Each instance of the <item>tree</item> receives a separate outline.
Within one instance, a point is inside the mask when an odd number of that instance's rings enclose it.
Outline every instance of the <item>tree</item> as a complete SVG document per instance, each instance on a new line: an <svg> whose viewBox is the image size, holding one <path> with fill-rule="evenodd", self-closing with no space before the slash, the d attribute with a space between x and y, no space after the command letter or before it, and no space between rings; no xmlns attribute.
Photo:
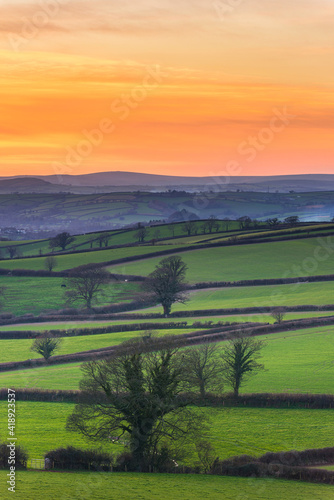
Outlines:
<svg viewBox="0 0 334 500"><path fill-rule="evenodd" d="M211 234L214 228L216 231L217 232L219 228L219 224L216 217L213 215L211 215L209 219L205 221L204 225L203 223L204 234L205 233L207 228L209 230L207 231Z"/></svg>
<svg viewBox="0 0 334 500"><path fill-rule="evenodd" d="M168 448L168 443L189 439L193 431L200 432L199 421L194 413L187 408L191 401L179 396L183 386L184 370L182 362L182 355L177 347L168 346L156 347L154 352L144 352L142 342L131 342L118 355L107 359L85 363L82 367L84 376L80 383L81 395L80 400L67 422L67 429L79 432L90 439L99 440L112 440L117 442L120 438L125 439L132 456L128 464L129 470L147 470L154 466L163 449Z"/></svg>
<svg viewBox="0 0 334 500"><path fill-rule="evenodd" d="M261 350L264 345L263 341L258 341L249 337L239 337L228 342L228 343L221 356L223 364L223 379L233 388L234 397L238 397L240 387L249 376L256 374L260 370L265 368L256 361L260 355Z"/></svg>
<svg viewBox="0 0 334 500"><path fill-rule="evenodd" d="M188 220L183 224L182 229L188 236L191 236L196 231L197 227L197 225L195 221L193 220Z"/></svg>
<svg viewBox="0 0 334 500"><path fill-rule="evenodd" d="M298 216L290 216L284 219L284 223L292 227L298 225L300 221Z"/></svg>
<svg viewBox="0 0 334 500"><path fill-rule="evenodd" d="M218 350L218 345L206 343L196 347L188 349L185 353L185 358L184 362L186 370L186 379L190 386L191 387L196 387L199 391L201 396L205 397L207 391L221 391L223 386L221 359L217 356Z"/></svg>
<svg viewBox="0 0 334 500"><path fill-rule="evenodd" d="M46 331L41 337L35 339L30 349L35 352L43 356L47 360L61 347L62 339L58 337L54 337L53 335Z"/></svg>
<svg viewBox="0 0 334 500"><path fill-rule="evenodd" d="M65 250L67 246L75 240L75 238L71 236L68 232L62 232L57 235L53 238L50 239L49 243L49 247L53 249L57 247L59 247L63 250Z"/></svg>
<svg viewBox="0 0 334 500"><path fill-rule="evenodd" d="M185 276L187 268L186 264L182 260L180 256L172 256L161 260L154 271L150 274L144 284L145 290L153 294L161 305L163 306L164 313L167 317L170 313L172 304L176 302L184 303L187 299L185 292L186 288Z"/></svg>
<svg viewBox="0 0 334 500"><path fill-rule="evenodd" d="M286 313L286 309L283 307L278 307L273 310L272 309L271 315L275 320L277 323L281 324L284 318Z"/></svg>
<svg viewBox="0 0 334 500"><path fill-rule="evenodd" d="M250 217L248 216L243 216L236 219L238 220L240 229L246 229L250 227L251 223L252 222Z"/></svg>
<svg viewBox="0 0 334 500"><path fill-rule="evenodd" d="M229 229L230 222L231 222L229 218L225 217L227 218L224 218L223 220L225 224L225 230L228 231Z"/></svg>
<svg viewBox="0 0 334 500"><path fill-rule="evenodd" d="M106 271L104 269L91 267L81 267L83 268L78 268L70 274L67 280L67 286L68 290L64 293L67 300L67 304L72 304L79 301L83 301L88 309L90 309L93 301L97 301L98 297L103 294L104 286L110 281L110 274Z"/></svg>
<svg viewBox="0 0 334 500"><path fill-rule="evenodd" d="M135 238L137 239L139 243L143 243L144 242L146 237L148 233L147 229L144 227L139 227L137 231L135 233Z"/></svg>
<svg viewBox="0 0 334 500"><path fill-rule="evenodd" d="M270 218L266 220L266 223L269 225L267 226L274 227L278 227L280 223L279 219L277 218Z"/></svg>
<svg viewBox="0 0 334 500"><path fill-rule="evenodd" d="M13 259L16 255L17 257L17 250L16 246L10 246L6 248L7 252L11 259Z"/></svg>
<svg viewBox="0 0 334 500"><path fill-rule="evenodd" d="M0 287L0 309L1 309L3 304L3 300L2 299L4 298L6 287Z"/></svg>
<svg viewBox="0 0 334 500"><path fill-rule="evenodd" d="M44 263L45 267L48 271L52 272L52 271L57 265L57 259L53 256L48 256L47 258L46 256Z"/></svg>

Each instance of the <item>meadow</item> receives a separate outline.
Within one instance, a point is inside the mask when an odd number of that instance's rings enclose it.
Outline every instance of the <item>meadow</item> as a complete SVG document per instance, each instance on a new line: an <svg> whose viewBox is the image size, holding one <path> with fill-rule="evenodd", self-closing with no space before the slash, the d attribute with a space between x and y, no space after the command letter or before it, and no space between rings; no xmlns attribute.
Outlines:
<svg viewBox="0 0 334 500"><path fill-rule="evenodd" d="M93 500L114 500L118 499L127 500L147 500L192 500L199 498L205 500L269 500L293 499L298 500L333 500L333 490L331 486L280 480L251 478L224 477L203 475L119 473L91 473L87 472L65 473L33 471L23 471L18 473L15 497L19 500L78 500L95 498ZM13 493L4 491L2 499L7 500L13 498ZM6 481L6 471L0 471L0 480L3 485Z"/></svg>
<svg viewBox="0 0 334 500"><path fill-rule="evenodd" d="M63 293L68 289L61 286L67 279L55 277L17 277L1 276L1 286L5 286L5 295L2 308L2 312L10 312L16 315L20 315L30 313L37 315L42 312L60 309L66 307L66 298ZM109 304L115 302L123 302L129 301L138 288L138 284L127 282L119 281L117 282L111 282L106 286L103 297L100 297L98 305ZM77 306L84 306L84 303L78 303Z"/></svg>
<svg viewBox="0 0 334 500"><path fill-rule="evenodd" d="M334 303L334 282L330 281L328 282L300 283L281 285L215 288L191 291L188 296L188 301L183 304L179 303L174 304L172 308L172 312L181 311L214 309L220 309L254 307L258 308L260 313L262 307L294 306L301 305L322 305ZM146 308L144 312L156 312L161 311L161 306Z"/></svg>
<svg viewBox="0 0 334 500"><path fill-rule="evenodd" d="M88 328L96 328L114 325L112 326L127 324L150 323L157 323L161 324L179 322L187 322L187 326L190 327L195 323L201 322L202 323L211 322L215 324L219 322L228 323L260 322L267 323L274 323L275 319L268 313L258 314L220 315L196 316L197 317L145 318L145 310L141 310L142 314L138 314L140 319L125 319L119 320L115 319L109 320L95 320L59 321L54 321L39 323L23 323L4 325L0 326L0 342L1 340L1 331L34 331L57 330ZM326 311L296 312L285 313L284 320L288 321L298 319L304 319L318 317L324 317L333 315L333 311L328 310Z"/></svg>
<svg viewBox="0 0 334 500"><path fill-rule="evenodd" d="M241 388L241 393L253 393L266 392L279 393L283 392L300 393L323 393L334 394L334 389L332 381L334 376L334 326L314 328L284 332L258 337L266 343L262 351L261 363L264 364L265 369L247 381ZM71 363L69 364L48 366L31 369L27 369L10 372L0 372L0 387L36 387L46 389L77 389L81 378L80 363ZM32 340L1 340L2 354L1 360L3 361L15 358L15 350L18 349L18 355L33 357L29 350ZM84 350L97 347L95 337L99 337L99 347L106 346L103 339L109 334L89 337L74 337L63 340L66 348L66 343L74 349L75 344ZM131 332L110 334L113 344L131 337ZM223 349L224 342L217 344ZM171 334L171 330L166 330L167 334ZM140 333L133 332L134 337Z"/></svg>
<svg viewBox="0 0 334 500"><path fill-rule="evenodd" d="M208 428L207 438L212 444L217 455L222 459L241 454L250 454L254 456L259 456L269 451L276 452L280 451L301 450L308 448L324 447L328 446L328 437L334 424L334 415L332 410L296 409L201 407L193 410L207 418ZM118 444L94 442L86 439L79 433L66 431L65 427L67 418L73 411L74 405L70 403L53 403L18 401L16 405L16 435L21 446L25 448L31 458L42 458L47 451L60 447L70 445L80 447L85 449L98 448L117 456L124 448ZM1 401L0 406L1 435L5 434L7 405ZM189 460L193 465L197 459L195 455L195 445L189 451Z"/></svg>
<svg viewBox="0 0 334 500"><path fill-rule="evenodd" d="M199 249L182 252L181 257L188 266L187 279L192 283L214 281L234 281L248 279L259 279L293 277L329 274L333 273L333 251L327 252L321 248L320 241L325 245L328 239L309 238L309 239L250 244L246 245L237 245L214 248ZM129 263L109 266L108 271L123 274L148 275L160 261L160 257L154 257ZM315 257L321 255L320 260Z"/></svg>

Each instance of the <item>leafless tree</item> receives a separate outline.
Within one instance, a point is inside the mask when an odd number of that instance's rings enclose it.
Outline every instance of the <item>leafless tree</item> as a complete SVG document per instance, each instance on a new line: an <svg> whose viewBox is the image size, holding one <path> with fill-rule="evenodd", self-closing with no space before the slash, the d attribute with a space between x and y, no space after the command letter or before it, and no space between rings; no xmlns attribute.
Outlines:
<svg viewBox="0 0 334 500"><path fill-rule="evenodd" d="M185 352L184 362L186 367L186 379L191 388L195 388L198 389L201 396L205 397L207 391L217 392L221 392L223 388L222 366L222 362L218 354L219 349L217 344L210 343L206 343L189 349Z"/></svg>
<svg viewBox="0 0 334 500"><path fill-rule="evenodd" d="M103 295L103 289L110 279L110 274L102 268L84 268L78 269L72 272L67 280L67 287L68 289L65 294L67 304L72 304L76 302L84 302L87 308L91 310L92 302L97 300L99 296Z"/></svg>
<svg viewBox="0 0 334 500"><path fill-rule="evenodd" d="M223 377L225 382L232 387L235 398L238 397L240 387L248 377L255 374L264 368L264 366L258 363L257 360L264 345L264 343L249 337L239 337L228 342L221 356L223 364Z"/></svg>
<svg viewBox="0 0 334 500"><path fill-rule="evenodd" d="M53 256L48 256L47 258L46 256L44 263L45 267L48 271L52 272L52 271L57 265L57 259Z"/></svg>

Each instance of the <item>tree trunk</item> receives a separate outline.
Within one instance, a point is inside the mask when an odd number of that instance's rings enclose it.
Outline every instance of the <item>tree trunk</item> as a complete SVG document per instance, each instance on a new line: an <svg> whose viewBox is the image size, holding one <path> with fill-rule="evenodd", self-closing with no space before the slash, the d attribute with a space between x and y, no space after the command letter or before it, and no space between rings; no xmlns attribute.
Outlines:
<svg viewBox="0 0 334 500"><path fill-rule="evenodd" d="M163 306L164 314L165 316L169 316L169 315L171 311L171 306L168 304L162 304Z"/></svg>
<svg viewBox="0 0 334 500"><path fill-rule="evenodd" d="M205 385L203 381L200 381L200 391L201 397L203 397L204 398L206 394L205 387Z"/></svg>

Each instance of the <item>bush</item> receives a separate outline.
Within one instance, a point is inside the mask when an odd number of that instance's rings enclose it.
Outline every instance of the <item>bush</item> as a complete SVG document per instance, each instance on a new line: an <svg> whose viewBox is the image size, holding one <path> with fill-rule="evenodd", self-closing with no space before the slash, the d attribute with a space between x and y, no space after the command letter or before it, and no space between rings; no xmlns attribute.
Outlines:
<svg viewBox="0 0 334 500"><path fill-rule="evenodd" d="M28 455L26 451L20 446L15 445L15 465L16 469L26 469L27 465ZM10 449L8 446L9 440L8 443L0 443L0 469L8 469L9 467L8 461L10 454Z"/></svg>
<svg viewBox="0 0 334 500"><path fill-rule="evenodd" d="M101 452L97 450L83 450L70 446L66 448L60 448L52 450L45 454L45 459L49 459L52 463L54 468L59 469L84 470L110 471L112 467L112 456L106 453Z"/></svg>

